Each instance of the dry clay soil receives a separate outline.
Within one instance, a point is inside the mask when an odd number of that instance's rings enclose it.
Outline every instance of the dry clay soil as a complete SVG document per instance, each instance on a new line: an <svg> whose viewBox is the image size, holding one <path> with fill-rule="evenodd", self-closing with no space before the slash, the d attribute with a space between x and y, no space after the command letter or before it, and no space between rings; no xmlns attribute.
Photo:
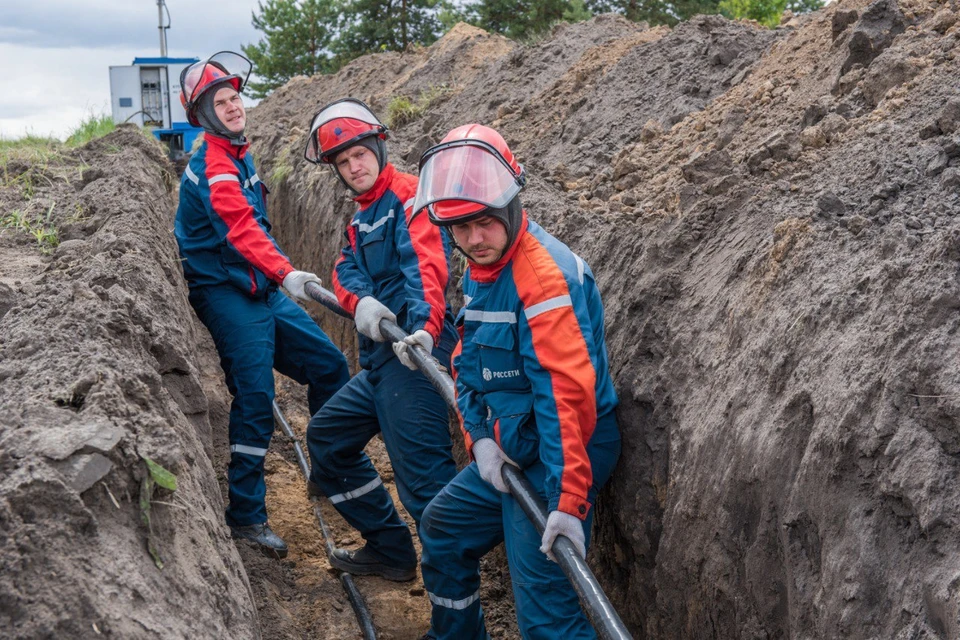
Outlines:
<svg viewBox="0 0 960 640"><path fill-rule="evenodd" d="M390 156L402 170L414 171L419 154L457 124L484 122L501 130L530 175L522 197L530 215L591 263L605 298L609 355L618 392L624 451L615 476L598 501L590 563L636 638L960 638L960 501L954 488L960 467L960 317L960 13L955 2L843 0L772 30L711 16L653 30L611 15L557 28L541 42L522 45L460 24L430 49L363 57L332 76L294 79L250 112L250 134L262 176L272 190L271 214L279 240L298 266L328 275L353 206L330 174L301 160L309 118L325 102L353 94L383 114L395 95L436 97L423 114L393 127ZM356 637L350 609L327 565L289 440L277 435L267 462L271 519L293 548L286 562L269 561L230 541L222 521L228 399L208 337L188 306L171 233L177 179L157 148L135 131L123 130L51 162L8 162L3 168L0 207L52 220L64 241L47 256L25 234L5 229L0 238L0 625L11 637ZM383 637L413 638L426 629L428 610L420 582L400 586L369 578L360 582ZM516 637L502 555L486 562L484 597L495 637ZM151 527L142 518L147 457L177 474L178 489L148 491ZM281 379L279 399L301 435L306 419L299 387ZM317 310L317 319L349 354L354 347L349 327ZM358 539L323 504L339 545ZM389 481L389 469L375 440L369 450Z"/></svg>

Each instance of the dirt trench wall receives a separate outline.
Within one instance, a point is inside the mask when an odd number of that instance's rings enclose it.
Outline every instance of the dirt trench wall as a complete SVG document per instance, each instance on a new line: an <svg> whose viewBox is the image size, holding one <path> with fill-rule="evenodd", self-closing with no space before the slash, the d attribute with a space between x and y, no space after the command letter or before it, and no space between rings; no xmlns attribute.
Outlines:
<svg viewBox="0 0 960 640"><path fill-rule="evenodd" d="M476 120L499 128L531 174L523 199L529 213L591 263L605 300L609 351L618 391L624 447L617 473L598 504L592 562L619 611L638 638L953 638L960 635L960 501L951 489L960 469L960 379L956 373L960 259L960 14L956 2L845 0L771 30L704 16L670 29L648 29L611 16L559 27L545 40L526 47L461 25L428 50L361 58L334 76L295 79L251 112L251 131L273 199L273 220L295 263L329 277L344 224L354 210L333 176L300 160L310 117L325 102L351 94L384 113L391 97L444 89L422 116L395 128L389 151L401 169L413 170L420 153L454 126Z"/></svg>
<svg viewBox="0 0 960 640"><path fill-rule="evenodd" d="M4 211L47 212L47 222L60 229L61 243L49 257L41 257L33 239L7 229L0 240L3 259L0 308L0 628L5 638L90 637L259 637L260 632L243 567L223 521L220 491L209 457L210 425L196 358L202 333L188 304L172 231L177 179L159 147L135 130L125 128L42 165L8 163L0 199ZM147 470L144 459L149 457L176 475L177 491L156 490L150 509L154 546L164 566L160 570L148 550L148 530L142 521L141 488Z"/></svg>

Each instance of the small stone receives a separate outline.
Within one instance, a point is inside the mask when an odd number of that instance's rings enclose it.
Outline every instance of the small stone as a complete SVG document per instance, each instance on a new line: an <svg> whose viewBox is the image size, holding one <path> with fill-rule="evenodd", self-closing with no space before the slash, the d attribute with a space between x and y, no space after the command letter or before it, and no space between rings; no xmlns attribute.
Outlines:
<svg viewBox="0 0 960 640"><path fill-rule="evenodd" d="M96 453L88 455L77 455L58 465L58 469L64 476L68 484L79 493L83 493L110 472L113 467L113 463L103 455Z"/></svg>
<svg viewBox="0 0 960 640"><path fill-rule="evenodd" d="M938 175L944 171L948 166L950 159L947 154L941 151L927 163L926 174L929 177L933 177Z"/></svg>
<svg viewBox="0 0 960 640"><path fill-rule="evenodd" d="M960 188L960 168L951 167L944 170L940 179L941 186L945 189L953 189Z"/></svg>
<svg viewBox="0 0 960 640"><path fill-rule="evenodd" d="M870 224L870 221L865 217L858 215L854 215L847 220L847 229L854 235L859 235L864 228Z"/></svg>
<svg viewBox="0 0 960 640"><path fill-rule="evenodd" d="M905 226L909 229L916 230L922 228L922 224L918 218L913 216L907 218L905 222Z"/></svg>
<svg viewBox="0 0 960 640"><path fill-rule="evenodd" d="M812 148L819 148L825 146L827 143L827 138L823 131L818 125L816 125L807 127L800 132L800 142L803 147Z"/></svg>
<svg viewBox="0 0 960 640"><path fill-rule="evenodd" d="M657 138L663 134L663 128L659 121L651 119L646 122L640 132L640 140L643 142L649 142Z"/></svg>
<svg viewBox="0 0 960 640"><path fill-rule="evenodd" d="M942 134L950 134L957 130L960 125L960 99L956 98L951 98L941 110L936 121L938 128Z"/></svg>
<svg viewBox="0 0 960 640"><path fill-rule="evenodd" d="M846 206L838 196L832 192L828 191L824 191L817 199L817 206L822 215L843 216L846 212Z"/></svg>
<svg viewBox="0 0 960 640"><path fill-rule="evenodd" d="M822 130L828 141L832 141L836 139L838 135L849 128L849 124L846 118L836 113L830 113L824 117L822 121L818 125Z"/></svg>

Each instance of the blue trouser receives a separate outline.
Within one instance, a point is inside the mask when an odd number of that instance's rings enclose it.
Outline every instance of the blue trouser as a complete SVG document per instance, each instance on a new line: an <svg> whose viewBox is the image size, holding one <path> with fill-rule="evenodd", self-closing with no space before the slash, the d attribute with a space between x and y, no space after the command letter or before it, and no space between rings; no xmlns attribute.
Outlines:
<svg viewBox="0 0 960 640"><path fill-rule="evenodd" d="M457 474L452 456L448 412L444 401L422 373L410 371L394 357L375 369L361 371L345 386L311 419L306 435L311 462L311 481L318 485L348 523L360 532L370 549L397 567L416 566L416 554L409 529L400 517L375 468L362 449L380 431L394 471L394 480L401 502L418 526L427 503ZM441 362L449 362L452 345L442 344L434 350L433 355Z"/></svg>
<svg viewBox="0 0 960 640"><path fill-rule="evenodd" d="M210 287L198 287L191 290L190 301L198 316L210 332L216 346L229 391L233 395L229 423L231 458L228 469L229 503L226 513L227 524L241 526L266 522L264 459L274 428L272 404L275 395L273 368L302 384L308 384L308 398L311 414L319 410L328 399L349 380L349 370L344 356L302 308L273 287L264 298L254 299L231 285Z"/></svg>
<svg viewBox="0 0 960 640"><path fill-rule="evenodd" d="M558 565L539 551L541 537L512 496L500 492L480 477L476 463L471 463L428 505L420 530L423 581L432 603L432 632L439 639L488 639L479 598L480 559L502 541L505 545L520 632L525 639L574 640L597 637L581 609L575 592ZM588 497L593 503L597 492L610 477L620 453L620 443L619 439L606 443L590 443L587 447L595 482ZM543 499L545 467L538 462L523 471L533 486L538 488ZM588 549L592 510L582 525ZM617 420L612 412L600 420Z"/></svg>

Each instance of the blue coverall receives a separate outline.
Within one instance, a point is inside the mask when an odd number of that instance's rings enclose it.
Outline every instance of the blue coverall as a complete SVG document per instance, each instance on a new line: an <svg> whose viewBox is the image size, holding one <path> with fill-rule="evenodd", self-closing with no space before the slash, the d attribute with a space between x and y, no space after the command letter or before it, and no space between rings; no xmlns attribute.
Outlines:
<svg viewBox="0 0 960 640"><path fill-rule="evenodd" d="M175 229L191 304L213 338L232 398L229 426L231 457L228 470L229 502L225 517L229 525L242 526L267 522L263 462L273 431L274 369L307 386L311 415L350 379L346 359L304 310L278 290L278 283L294 269L270 234L271 227L266 212L266 188L258 177L247 145L239 146L207 132L204 143L193 156L182 177Z"/></svg>
<svg viewBox="0 0 960 640"><path fill-rule="evenodd" d="M525 216L518 238L497 263L485 266L471 263L463 281L465 304L456 322L462 327L462 341L453 357L459 408L468 450L479 438L493 438L507 456L519 465L551 510L559 510L581 518L588 546L592 503L613 470L620 453L620 438L614 410L618 402L610 376L605 343L602 303L590 268L565 246ZM573 589L558 566L539 551L541 537L513 498L481 479L475 462L463 470L428 506L420 528L424 585L433 604L432 631L439 638L463 640L488 637L479 600L479 559L503 540L506 546L520 630L524 638L578 639L596 637L583 613Z"/></svg>
<svg viewBox="0 0 960 640"><path fill-rule="evenodd" d="M348 522L360 532L370 550L395 567L416 567L416 555L410 534L363 448L380 431L392 464L399 498L418 526L427 504L457 473L451 452L448 412L443 400L420 371L410 371L398 361L389 342L377 343L360 334L359 360L362 370L310 420L307 436L312 467L310 480L318 485ZM396 314L399 326L410 334L424 328L435 340L434 357L446 364L458 339L445 293L449 275L450 247L445 235L423 215L410 219L417 184L416 177L399 172L388 162L369 191L355 198L359 207L346 231L346 244L334 269L333 284L341 305L352 313L361 298L371 295Z"/></svg>

